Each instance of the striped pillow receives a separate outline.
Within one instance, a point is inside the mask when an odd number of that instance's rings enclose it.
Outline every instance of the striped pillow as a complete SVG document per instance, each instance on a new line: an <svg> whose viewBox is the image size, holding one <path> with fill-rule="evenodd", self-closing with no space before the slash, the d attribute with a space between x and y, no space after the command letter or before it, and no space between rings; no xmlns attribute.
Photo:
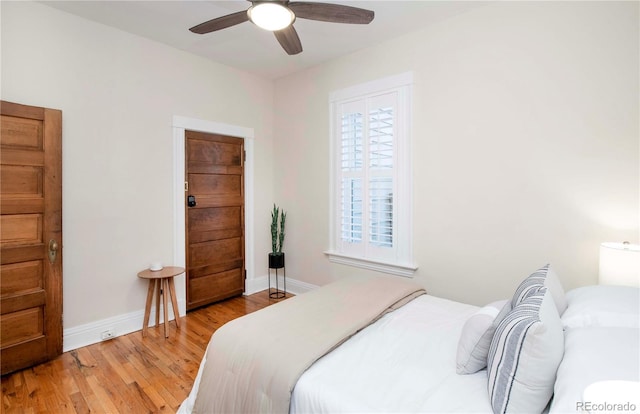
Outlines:
<svg viewBox="0 0 640 414"><path fill-rule="evenodd" d="M529 293L536 290L540 287L544 286L548 288L551 294L557 309L559 316L563 313L567 307L567 303L564 291L557 275L549 263L547 264L523 280L516 290L512 299L512 307L514 307L520 302L527 297Z"/></svg>
<svg viewBox="0 0 640 414"><path fill-rule="evenodd" d="M520 412L542 412L552 396L556 373L564 352L564 337L561 322L551 294L547 288L541 287L534 290L530 290L526 296L498 325L491 343L488 358L488 390L493 413Z"/></svg>

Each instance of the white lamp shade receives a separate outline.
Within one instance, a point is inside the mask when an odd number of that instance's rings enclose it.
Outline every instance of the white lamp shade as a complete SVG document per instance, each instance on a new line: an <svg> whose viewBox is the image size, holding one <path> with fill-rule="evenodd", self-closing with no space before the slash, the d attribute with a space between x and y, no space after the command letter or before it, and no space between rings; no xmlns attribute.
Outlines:
<svg viewBox="0 0 640 414"><path fill-rule="evenodd" d="M624 243L602 243L600 247L599 283L605 285L619 285L640 287L640 245Z"/></svg>

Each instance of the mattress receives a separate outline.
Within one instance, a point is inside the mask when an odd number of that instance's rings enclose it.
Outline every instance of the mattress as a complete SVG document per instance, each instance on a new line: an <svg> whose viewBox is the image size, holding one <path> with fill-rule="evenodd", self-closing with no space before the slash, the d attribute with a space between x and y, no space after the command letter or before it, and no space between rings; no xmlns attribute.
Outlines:
<svg viewBox="0 0 640 414"><path fill-rule="evenodd" d="M464 322L479 308L473 306L427 295L423 295L364 329L332 352L319 360L300 377L294 389L291 402L290 413L295 414L309 413L372 412L394 413L399 412L491 412L487 391L487 378L486 369L471 375L456 375L456 349Z"/></svg>

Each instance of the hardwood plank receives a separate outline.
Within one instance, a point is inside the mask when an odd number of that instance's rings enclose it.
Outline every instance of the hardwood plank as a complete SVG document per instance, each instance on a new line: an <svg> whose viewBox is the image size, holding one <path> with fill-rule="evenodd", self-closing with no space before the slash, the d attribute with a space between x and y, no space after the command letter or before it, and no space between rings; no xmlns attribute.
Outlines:
<svg viewBox="0 0 640 414"><path fill-rule="evenodd" d="M75 412L79 414L89 414L91 411L88 405L83 396L80 392L77 392L69 395L74 408Z"/></svg>
<svg viewBox="0 0 640 414"><path fill-rule="evenodd" d="M81 358L78 352L79 350L76 350L63 354L63 358L68 355L70 357L65 359L65 374L72 377L74 382L90 412L95 412L104 411L98 397L94 393L87 379L86 373L90 372L91 366L84 363ZM71 401L75 404L78 398L78 396ZM84 348L80 350L87 350Z"/></svg>
<svg viewBox="0 0 640 414"><path fill-rule="evenodd" d="M41 393L42 397L47 408L48 412L65 413L76 413L72 405L66 396L67 394L63 386L58 386L61 380L60 373L61 361L56 361L50 364L41 364L33 369L40 385Z"/></svg>
<svg viewBox="0 0 640 414"><path fill-rule="evenodd" d="M25 370L24 374L25 384L29 397L29 401L33 402L32 409L37 412L46 412L48 411L44 402L40 388L40 385L35 373L34 368L30 370Z"/></svg>
<svg viewBox="0 0 640 414"><path fill-rule="evenodd" d="M165 404L156 405L154 401L147 394L137 383L134 382L128 385L130 393L136 397L149 412L156 412L160 409L158 408L167 405Z"/></svg>
<svg viewBox="0 0 640 414"><path fill-rule="evenodd" d="M114 398L114 394L112 390L107 391L103 386L99 380L94 376L87 377L87 381L93 392L96 396L100 405L93 408L93 411L100 413L124 413L118 409L116 403L117 402Z"/></svg>

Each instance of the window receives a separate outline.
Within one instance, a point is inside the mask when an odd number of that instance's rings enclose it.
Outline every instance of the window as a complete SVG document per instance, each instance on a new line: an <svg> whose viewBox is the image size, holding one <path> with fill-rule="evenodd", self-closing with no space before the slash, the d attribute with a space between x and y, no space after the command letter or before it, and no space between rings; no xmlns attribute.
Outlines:
<svg viewBox="0 0 640 414"><path fill-rule="evenodd" d="M410 100L412 77L410 72L353 87L332 93L330 98L331 116L331 152L332 156L331 199L331 247L327 253L331 261L399 275L410 276L416 269L412 262L411 233L411 169L409 152Z"/></svg>

